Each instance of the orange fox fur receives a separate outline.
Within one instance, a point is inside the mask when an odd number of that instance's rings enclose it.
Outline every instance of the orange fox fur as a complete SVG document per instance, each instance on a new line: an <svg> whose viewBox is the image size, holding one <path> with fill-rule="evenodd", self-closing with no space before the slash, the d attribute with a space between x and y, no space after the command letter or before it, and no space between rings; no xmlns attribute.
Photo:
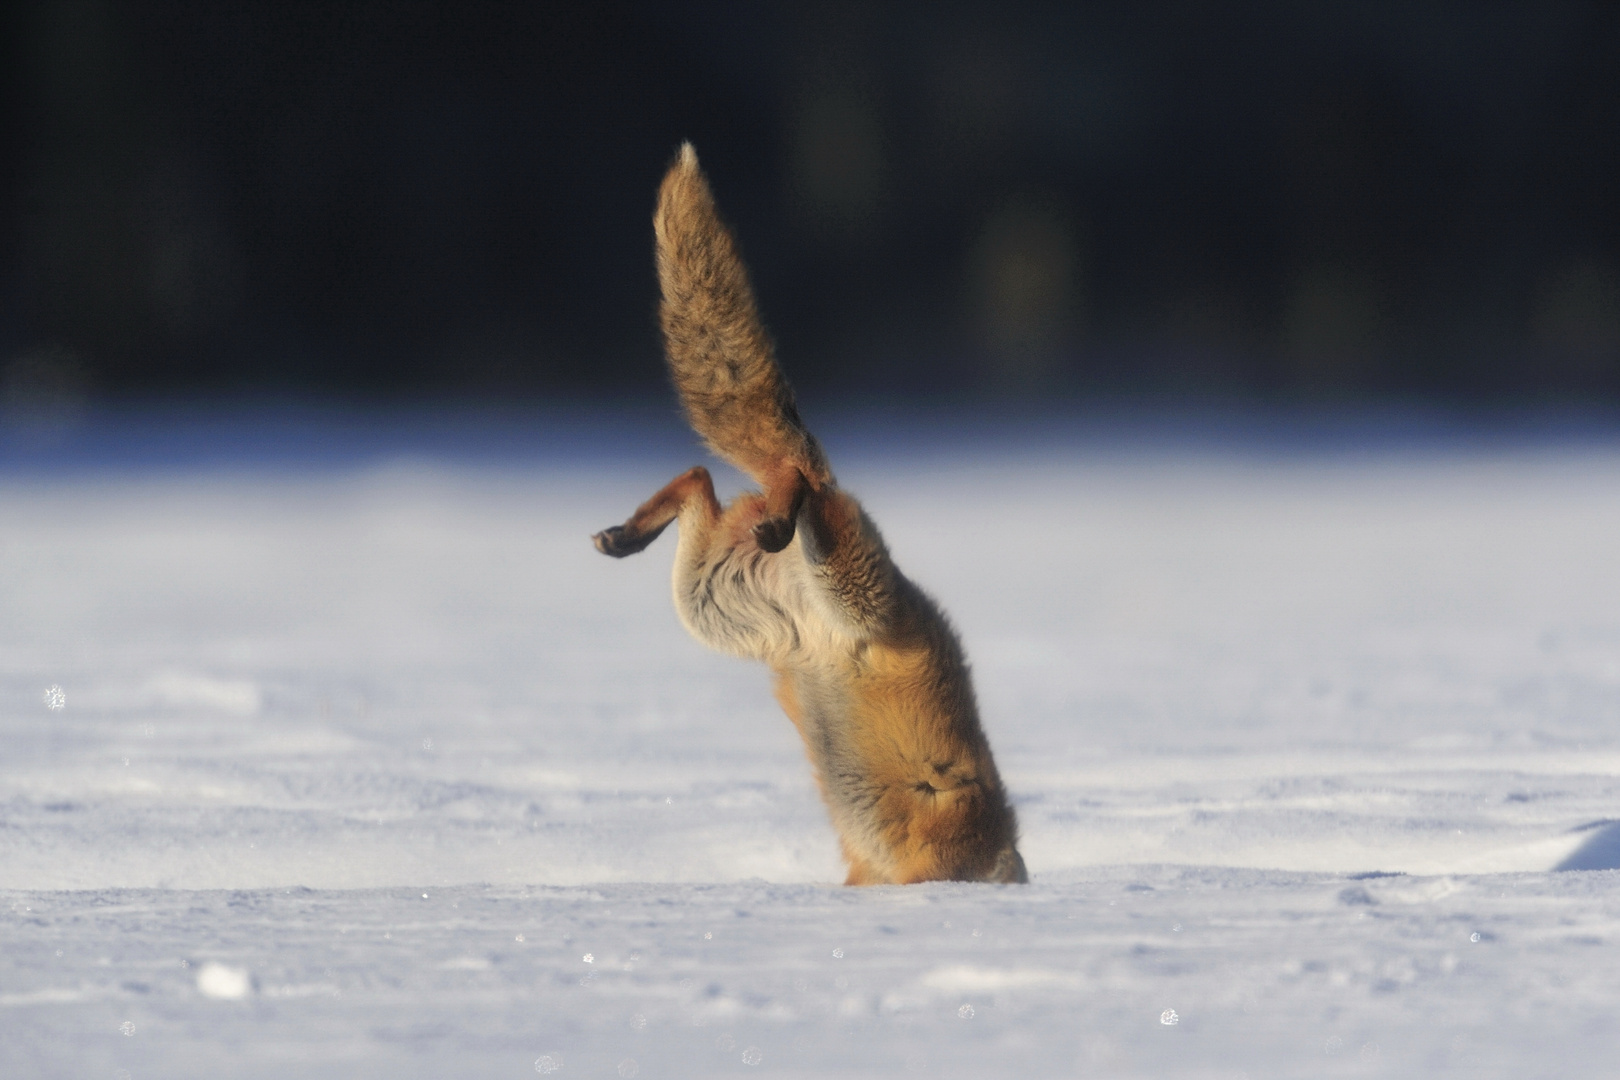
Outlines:
<svg viewBox="0 0 1620 1080"><path fill-rule="evenodd" d="M752 477L763 489L720 505L707 470L696 466L671 481L623 523L595 535L597 549L618 558L643 550L674 520L680 524L672 587L677 611L691 634L712 648L766 662L774 672L776 696L803 739L849 867L847 885L943 880L1022 882L1028 878L1016 845L1016 823L980 724L963 650L939 608L895 567L876 528L853 497L839 489L819 445L803 424L756 309L747 273L688 143L663 179L654 218L663 328L670 371L690 423L714 452Z"/></svg>

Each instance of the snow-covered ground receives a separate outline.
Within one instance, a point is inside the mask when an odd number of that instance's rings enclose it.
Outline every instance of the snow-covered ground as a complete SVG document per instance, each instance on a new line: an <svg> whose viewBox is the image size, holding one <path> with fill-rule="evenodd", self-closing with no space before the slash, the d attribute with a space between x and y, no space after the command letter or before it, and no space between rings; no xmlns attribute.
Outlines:
<svg viewBox="0 0 1620 1080"><path fill-rule="evenodd" d="M1347 423L1321 439L1307 417L1255 434L1245 422L1022 426L857 416L823 431L843 483L864 499L903 567L951 611L972 656L986 726L1019 810L1032 885L848 890L805 761L759 667L706 653L679 629L668 599L669 539L622 563L598 556L587 540L700 455L666 418L536 417L532 439L512 419L423 438L409 416L386 421L131 421L0 459L0 1077L317 1077L724 1076L1612 1077L1620 1054L1620 546L1620 438Z"/></svg>

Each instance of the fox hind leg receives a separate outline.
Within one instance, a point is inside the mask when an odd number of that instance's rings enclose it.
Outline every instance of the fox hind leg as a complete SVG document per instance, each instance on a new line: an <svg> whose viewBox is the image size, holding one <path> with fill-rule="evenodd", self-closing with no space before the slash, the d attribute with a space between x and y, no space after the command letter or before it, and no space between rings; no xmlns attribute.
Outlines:
<svg viewBox="0 0 1620 1080"><path fill-rule="evenodd" d="M612 526L593 535L593 543L600 552L618 558L641 552L655 540L692 500L697 499L709 518L718 517L721 511L708 470L702 466L696 466L671 481L638 508L624 524Z"/></svg>

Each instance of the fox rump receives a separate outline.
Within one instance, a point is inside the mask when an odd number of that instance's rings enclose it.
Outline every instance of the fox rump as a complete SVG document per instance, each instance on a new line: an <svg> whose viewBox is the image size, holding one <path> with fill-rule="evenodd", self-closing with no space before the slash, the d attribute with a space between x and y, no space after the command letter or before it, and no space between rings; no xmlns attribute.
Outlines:
<svg viewBox="0 0 1620 1080"><path fill-rule="evenodd" d="M751 477L761 488L721 505L706 468L694 466L658 491L625 522L594 535L597 550L619 558L644 550L672 521L679 524L672 588L677 613L692 635L713 649L765 662L775 675L775 695L804 741L818 785L840 839L851 885L953 880L1027 882L1014 817L982 729L962 646L937 605L896 568L875 525L854 498L839 488L819 444L803 423L759 316L748 275L690 144L684 144L660 186L654 222L663 332L670 373L690 424L712 451Z"/></svg>

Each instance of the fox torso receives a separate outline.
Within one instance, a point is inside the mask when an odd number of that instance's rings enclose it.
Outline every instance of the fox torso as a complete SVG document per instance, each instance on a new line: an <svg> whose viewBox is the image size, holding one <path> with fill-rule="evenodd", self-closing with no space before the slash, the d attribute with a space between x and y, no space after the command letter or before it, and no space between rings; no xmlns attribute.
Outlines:
<svg viewBox="0 0 1620 1080"><path fill-rule="evenodd" d="M777 698L800 732L843 848L851 885L942 880L1026 881L1016 844L1016 825L981 728L961 645L936 605L896 569L874 525L851 496L838 489L818 444L804 427L755 313L751 290L729 234L719 222L694 154L687 145L665 179L655 220L667 354L688 418L713 449L761 482L765 489L720 506L707 471L698 466L674 479L624 523L596 535L598 549L619 557L644 549L672 520L680 523L672 589L677 613L694 637L718 650L767 663L775 673Z"/></svg>

